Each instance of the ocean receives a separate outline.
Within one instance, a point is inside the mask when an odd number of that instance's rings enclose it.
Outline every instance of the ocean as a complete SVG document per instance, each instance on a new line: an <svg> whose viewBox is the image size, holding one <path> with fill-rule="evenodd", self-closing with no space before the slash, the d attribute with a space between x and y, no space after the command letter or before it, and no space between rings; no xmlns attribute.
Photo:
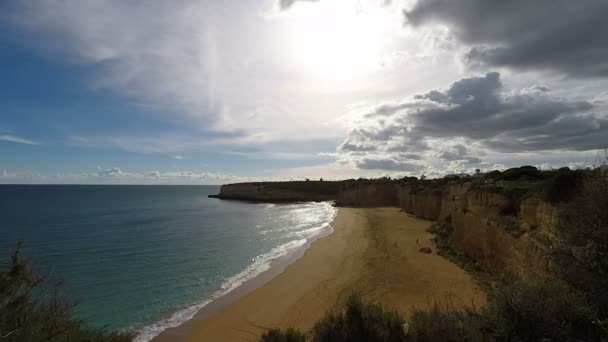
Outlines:
<svg viewBox="0 0 608 342"><path fill-rule="evenodd" d="M224 295L244 282L269 269L272 261L300 249L309 241L331 231L330 223L336 210L328 203L265 204L213 199L206 197L219 191L219 186L0 185L0 263L6 264L17 240L25 239L24 255L33 263L34 268L54 281L62 280L61 291L69 300L78 301L74 314L92 326L116 330L128 329L138 332L137 341L148 341L166 328L176 326L191 318L197 311L211 301Z"/></svg>

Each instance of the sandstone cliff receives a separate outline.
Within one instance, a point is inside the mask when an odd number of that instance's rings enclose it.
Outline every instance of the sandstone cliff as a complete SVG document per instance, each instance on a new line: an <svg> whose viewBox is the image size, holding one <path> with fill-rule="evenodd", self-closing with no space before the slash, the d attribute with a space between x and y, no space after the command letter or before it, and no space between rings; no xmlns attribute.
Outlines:
<svg viewBox="0 0 608 342"><path fill-rule="evenodd" d="M343 182L329 181L295 181L291 182L267 182L241 183L222 185L219 194L210 196L211 197L223 199L242 200L262 202L286 202L309 201L324 201L335 200Z"/></svg>
<svg viewBox="0 0 608 342"><path fill-rule="evenodd" d="M510 279L529 279L543 277L549 273L547 237L551 236L557 217L557 210L553 205L541 199L537 191L521 188L522 184L515 182L488 185L481 182L452 181L400 182L390 181L349 180L336 182L324 181L247 183L223 185L219 194L215 198L273 202L308 201L321 201L334 200L337 206L352 206L369 207L396 206L415 216L451 226L450 243L453 248L482 264L487 270L496 275ZM524 182L523 187L531 184Z"/></svg>
<svg viewBox="0 0 608 342"><path fill-rule="evenodd" d="M361 184L338 194L336 204L350 206L397 206L409 213L418 217L450 224L453 231L451 235L452 246L460 252L481 263L488 270L498 276L514 279L526 279L543 277L548 274L547 248L546 237L550 234L555 222L557 213L555 207L533 196L522 199L503 192L501 188L478 186L464 182L456 182L432 187L423 187L407 184Z"/></svg>

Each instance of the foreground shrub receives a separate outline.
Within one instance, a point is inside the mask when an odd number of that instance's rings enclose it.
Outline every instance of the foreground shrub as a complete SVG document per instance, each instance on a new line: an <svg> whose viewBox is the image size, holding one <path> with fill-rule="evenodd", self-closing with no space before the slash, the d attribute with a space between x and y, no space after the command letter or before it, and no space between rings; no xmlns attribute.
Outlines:
<svg viewBox="0 0 608 342"><path fill-rule="evenodd" d="M293 341L336 342L395 342L406 341L403 324L406 322L396 310L388 310L376 304L364 304L357 295L351 295L347 299L342 310L328 312L317 322L309 333L309 339L302 333L291 328L285 331L274 329L268 331L261 338L260 342L289 342Z"/></svg>
<svg viewBox="0 0 608 342"><path fill-rule="evenodd" d="M486 331L491 332L492 336L499 340L521 340L532 341L546 339L553 341L582 340L599 340L603 333L599 325L595 308L588 302L586 296L581 292L568 286L560 281L553 280L527 283L519 283L508 286L504 286L498 290L483 312L482 323Z"/></svg>
<svg viewBox="0 0 608 342"><path fill-rule="evenodd" d="M272 329L263 334L261 338L261 342L306 342L306 335L297 330L293 329L294 328L290 328L283 332L278 329Z"/></svg>
<svg viewBox="0 0 608 342"><path fill-rule="evenodd" d="M474 309L457 309L450 305L442 306L435 304L429 309L424 309L418 308L414 309L408 321L411 328L407 341L426 342L440 341L451 342L467 341L471 342L480 341L486 341L490 339L483 331L482 326L482 320L480 314Z"/></svg>
<svg viewBox="0 0 608 342"><path fill-rule="evenodd" d="M369 304L363 303L359 297L355 295L351 295L347 299L343 310L335 312L329 312L320 320L316 323L311 332L313 341L318 342L344 342L348 341L355 342L362 342L366 341L379 342L392 342L405 341L405 334L403 329L404 319L397 311L386 309L376 304Z"/></svg>
<svg viewBox="0 0 608 342"><path fill-rule="evenodd" d="M608 175L599 168L585 175L582 187L574 199L561 207L561 216L557 229L557 236L554 240L552 256L553 265L562 278L574 286L584 291L589 295L592 301L598 305L601 316L608 317L608 297L607 293L608 285Z"/></svg>
<svg viewBox="0 0 608 342"><path fill-rule="evenodd" d="M474 308L457 308L451 305L441 306L437 304L427 309L415 308L406 320L396 311L386 309L374 304L365 304L356 296L349 297L343 310L329 312L315 324L307 339L302 334L292 330L285 331L271 330L262 337L262 342L285 341L341 342L345 341L362 342L375 342L402 341L423 342L444 341L448 342L467 341L471 342L484 341L605 341L608 337L605 325L598 318L596 310L588 301L584 294L560 281L550 280L546 281L510 284L500 288L490 296L488 305L478 310ZM407 320L407 328L403 331Z"/></svg>
<svg viewBox="0 0 608 342"><path fill-rule="evenodd" d="M441 307L437 305L427 310L415 309L410 318L411 333L408 340L421 342L434 341L539 341L543 340L556 341L592 341L601 340L607 337L597 317L596 311L583 293L568 286L560 281L551 280L545 281L513 284L499 288L491 297L487 306L479 311L471 308L457 309L451 306Z"/></svg>
<svg viewBox="0 0 608 342"><path fill-rule="evenodd" d="M85 326L83 322L72 318L72 306L60 297L56 288L50 288L44 284L44 279L35 275L31 270L29 264L20 256L21 243L19 243L7 269L0 270L0 341L21 342L56 341L74 342L78 341L103 342L109 341L116 342L131 341L132 335L125 333L109 333L101 329L92 329Z"/></svg>

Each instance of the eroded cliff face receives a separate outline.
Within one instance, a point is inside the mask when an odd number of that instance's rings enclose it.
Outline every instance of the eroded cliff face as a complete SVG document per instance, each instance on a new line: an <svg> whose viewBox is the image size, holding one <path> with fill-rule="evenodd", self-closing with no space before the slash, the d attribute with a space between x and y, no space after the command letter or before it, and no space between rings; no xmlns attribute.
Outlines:
<svg viewBox="0 0 608 342"><path fill-rule="evenodd" d="M437 220L441 212L442 192L439 190L431 190L414 192L410 186L406 185L402 186L398 185L396 187L396 191L398 198L398 206L406 211L418 217L430 220Z"/></svg>
<svg viewBox="0 0 608 342"><path fill-rule="evenodd" d="M454 248L483 264L487 270L498 276L514 280L539 278L548 275L547 247L546 240L557 220L557 209L535 197L524 199L521 203L494 189L475 188L472 183L455 183L432 189L417 189L407 184L366 184L339 193L337 204L352 206L397 206L418 217L451 224L453 231L451 241Z"/></svg>
<svg viewBox="0 0 608 342"><path fill-rule="evenodd" d="M242 183L222 185L219 194L211 196L222 199L243 200L261 202L286 202L309 201L322 201L335 200L339 189L337 182L292 182L278 183L269 182L267 183ZM320 186L319 183L327 183Z"/></svg>
<svg viewBox="0 0 608 342"><path fill-rule="evenodd" d="M397 206L398 202L398 195L395 189L395 185L391 183L385 184L370 184L354 186L339 192L336 199L336 206L367 207L376 207Z"/></svg>
<svg viewBox="0 0 608 342"><path fill-rule="evenodd" d="M271 202L316 201L335 200L337 206L381 207L386 206L396 206L411 214L425 219L451 225L452 231L450 244L453 248L483 264L487 270L498 276L513 280L541 278L549 273L547 239L557 221L557 209L550 204L532 196L523 199L511 196L508 192L499 186L484 186L470 182L452 182L437 186L422 186L418 183L372 182L350 180L338 182L283 182L247 183L223 185L218 198Z"/></svg>

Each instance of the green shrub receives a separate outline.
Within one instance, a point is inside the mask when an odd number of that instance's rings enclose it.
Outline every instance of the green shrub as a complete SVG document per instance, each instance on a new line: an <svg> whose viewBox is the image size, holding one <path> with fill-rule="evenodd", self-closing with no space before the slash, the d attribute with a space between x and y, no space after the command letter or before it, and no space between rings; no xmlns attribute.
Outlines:
<svg viewBox="0 0 608 342"><path fill-rule="evenodd" d="M28 263L20 256L21 242L17 246L8 268L0 270L0 340L10 342L24 342L53 341L78 342L82 341L97 342L130 342L133 336L127 333L109 333L101 329L92 329L86 326L83 322L72 317L72 306L59 295L56 287L49 287L44 283L44 279L33 274Z"/></svg>
<svg viewBox="0 0 608 342"><path fill-rule="evenodd" d="M473 342L484 341L605 341L608 336L606 328L608 323L599 321L595 308L587 301L587 297L581 292L556 279L543 281L503 285L490 295L488 305L480 309L472 308L456 308L452 305L441 306L436 304L427 309L415 308L406 320L396 311L386 309L374 304L364 304L357 295L348 298L345 308L339 311L331 311L318 321L310 332L308 341L317 342L337 342L350 341L355 342L400 341L423 342L444 341L448 342L465 341ZM271 330L262 337L261 342L288 341L306 341L305 335L296 331L290 330L283 332L277 330ZM403 326L407 320L407 335Z"/></svg>
<svg viewBox="0 0 608 342"><path fill-rule="evenodd" d="M364 304L357 295L352 295L347 298L343 310L333 311L328 311L314 326L309 334L309 340L315 342L396 342L407 341L403 330L404 318L396 311L386 309L376 304ZM306 341L305 335L298 331L291 329L284 331L273 329L265 333L261 338L261 342L277 342Z"/></svg>
<svg viewBox="0 0 608 342"><path fill-rule="evenodd" d="M260 342L305 342L306 338L305 334L304 334L299 331L292 328L282 331L279 329L272 329L264 333L261 338Z"/></svg>
<svg viewBox="0 0 608 342"><path fill-rule="evenodd" d="M329 312L320 320L314 326L311 333L313 342L392 342L405 341L405 335L403 329L404 319L397 311L386 309L376 304L369 304L363 303L357 295L352 295L347 298L344 309L340 311Z"/></svg>
<svg viewBox="0 0 608 342"><path fill-rule="evenodd" d="M408 322L411 328L408 341L424 342L429 341L539 341L543 340L558 341L594 341L606 338L606 333L601 326L593 306L589 304L583 293L568 286L563 282L553 280L547 281L511 284L500 287L490 298L487 306L478 311L473 308L457 309L451 306L441 307L435 305L427 310L415 309Z"/></svg>
<svg viewBox="0 0 608 342"><path fill-rule="evenodd" d="M543 199L552 204L557 204L571 201L578 193L581 189L584 178L584 171L578 170L574 171L567 168L563 168L558 170L557 170L555 175L551 180L547 182L542 192Z"/></svg>
<svg viewBox="0 0 608 342"><path fill-rule="evenodd" d="M511 284L500 288L483 311L483 326L496 340L521 340L532 341L546 339L553 341L580 340L598 340L603 333L597 324L596 310L588 302L586 297L583 293L568 286L562 282L553 280L545 281Z"/></svg>
<svg viewBox="0 0 608 342"><path fill-rule="evenodd" d="M606 292L608 288L608 176L597 169L585 174L580 191L578 191L574 199L560 206L561 210L560 220L558 221L556 237L553 241L552 264L563 279L588 294L593 302L597 304L603 317L608 317L608 296Z"/></svg>
<svg viewBox="0 0 608 342"><path fill-rule="evenodd" d="M532 166L520 166L522 167L511 168L504 171L500 174L500 180L510 181L521 180L535 180L543 178L543 174L536 167Z"/></svg>
<svg viewBox="0 0 608 342"><path fill-rule="evenodd" d="M415 308L412 313L408 321L410 328L407 341L422 342L428 342L439 341L452 342L467 341L471 342L480 341L486 341L489 337L483 333L481 315L474 309L457 309L450 305L442 306L436 304L428 309Z"/></svg>

